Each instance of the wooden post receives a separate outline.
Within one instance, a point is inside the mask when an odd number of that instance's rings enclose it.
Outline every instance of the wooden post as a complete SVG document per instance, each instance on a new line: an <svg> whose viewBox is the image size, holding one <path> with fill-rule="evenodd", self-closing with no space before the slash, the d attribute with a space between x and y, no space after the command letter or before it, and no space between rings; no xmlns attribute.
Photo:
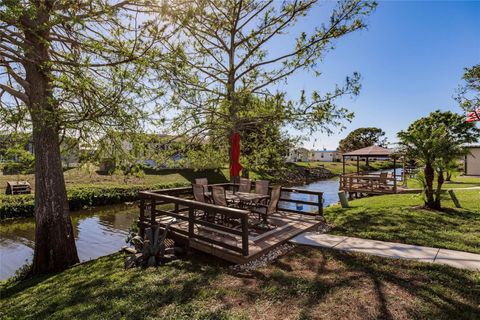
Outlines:
<svg viewBox="0 0 480 320"><path fill-rule="evenodd" d="M346 166L345 162L346 160L344 155L342 155L343 161L343 175L345 175L345 168L346 170L345 164Z"/></svg>
<svg viewBox="0 0 480 320"><path fill-rule="evenodd" d="M146 199L142 198L140 200L140 205L139 222L139 226L138 224L139 230L139 236L143 239L145 235L145 228L143 222L144 224L145 212L145 200Z"/></svg>
<svg viewBox="0 0 480 320"><path fill-rule="evenodd" d="M394 157L394 176L393 174L394 180L394 193L397 193L397 186L396 171L396 157Z"/></svg>
<svg viewBox="0 0 480 320"><path fill-rule="evenodd" d="M357 174L358 176L360 172L359 169L359 162L360 160L358 155L357 157Z"/></svg>
<svg viewBox="0 0 480 320"><path fill-rule="evenodd" d="M248 218L247 216L243 216L241 219L242 227L242 252L243 256L248 256L249 252L249 242L248 231L249 233L248 226Z"/></svg>
<svg viewBox="0 0 480 320"><path fill-rule="evenodd" d="M150 203L150 222L152 229L153 229L156 223L155 215L156 203L155 199L152 198L152 199Z"/></svg>
<svg viewBox="0 0 480 320"><path fill-rule="evenodd" d="M338 191L338 194L342 208L349 208L349 205L347 197L344 191L340 191L339 193Z"/></svg>
<svg viewBox="0 0 480 320"><path fill-rule="evenodd" d="M454 192L455 191L451 189L449 190L448 191L448 192L452 200L453 201L456 208L461 208L461 206L458 199L455 194Z"/></svg>
<svg viewBox="0 0 480 320"><path fill-rule="evenodd" d="M192 207L189 207L189 222L188 226L189 238L193 238L194 236L194 221L195 217L194 210Z"/></svg>
<svg viewBox="0 0 480 320"><path fill-rule="evenodd" d="M318 214L323 217L323 193L318 193L317 196L318 200L317 204L318 202Z"/></svg>

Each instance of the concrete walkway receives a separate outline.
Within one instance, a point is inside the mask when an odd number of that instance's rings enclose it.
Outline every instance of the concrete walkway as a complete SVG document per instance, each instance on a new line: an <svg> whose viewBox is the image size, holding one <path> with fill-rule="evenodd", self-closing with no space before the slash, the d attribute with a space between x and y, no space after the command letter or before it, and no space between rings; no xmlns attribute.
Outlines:
<svg viewBox="0 0 480 320"><path fill-rule="evenodd" d="M331 248L346 251L351 251L392 258L410 259L425 262L441 264L445 264L456 268L480 271L480 254L475 254L466 252L435 248L372 240L363 239L343 236L338 236L313 232L308 232L299 235L290 240L292 243L320 247Z"/></svg>
<svg viewBox="0 0 480 320"><path fill-rule="evenodd" d="M423 189L415 188L409 189L411 188L407 188L405 189L401 189L401 192L399 193L406 194L415 193L419 193L423 192ZM444 191L449 190L457 191L458 190L480 190L480 186L469 187L459 188L447 188L444 186L445 187Z"/></svg>

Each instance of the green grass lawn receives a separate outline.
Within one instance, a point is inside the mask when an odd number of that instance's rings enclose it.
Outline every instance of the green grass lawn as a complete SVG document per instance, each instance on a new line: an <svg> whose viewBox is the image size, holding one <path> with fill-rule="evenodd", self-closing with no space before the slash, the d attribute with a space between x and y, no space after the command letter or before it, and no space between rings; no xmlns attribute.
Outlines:
<svg viewBox="0 0 480 320"><path fill-rule="evenodd" d="M335 174L343 174L343 163L339 162L298 162L294 164L300 167L307 167L313 168L323 166L328 170ZM389 161L370 161L368 168L363 160L360 164L360 171L367 171L371 170L374 171L393 168L393 163ZM345 167L346 173L352 173L357 171L356 161L347 161Z"/></svg>
<svg viewBox="0 0 480 320"><path fill-rule="evenodd" d="M195 254L184 260L175 261L158 268L123 270L123 254L116 254L85 263L58 274L33 278L19 283L1 282L0 318L5 319L259 319L474 319L480 314L480 273L455 269L445 266L398 260L303 247L299 247L269 266L250 273L234 274L225 265L205 256Z"/></svg>
<svg viewBox="0 0 480 320"><path fill-rule="evenodd" d="M67 187L70 185L91 184L99 185L112 184L150 185L188 182L192 182L196 177L207 177L213 183L227 182L229 178L229 172L228 168L213 170L197 171L190 169L175 169L161 170L153 174L146 174L142 177L129 177L122 175L111 175L97 174L95 165L88 167L70 169L64 172L64 175ZM35 179L33 174L27 175L0 175L0 192L4 193L7 181L14 181L18 179L29 181L34 189Z"/></svg>
<svg viewBox="0 0 480 320"><path fill-rule="evenodd" d="M452 177L451 181L446 181L443 186L443 189L470 188L471 187L480 187L480 177L464 176L458 174ZM413 178L409 178L407 182L408 183L408 187L413 189L418 188L422 188L421 184L417 179ZM436 187L436 181L435 184Z"/></svg>
<svg viewBox="0 0 480 320"><path fill-rule="evenodd" d="M350 201L351 208L343 209L338 206L330 207L324 211L328 221L334 224L333 234L344 235L373 239L444 248L480 253L480 190L457 190L456 194L463 208L455 209L453 203L445 193L442 204L445 210L440 212L421 209L423 202L420 195L408 194L377 196Z"/></svg>

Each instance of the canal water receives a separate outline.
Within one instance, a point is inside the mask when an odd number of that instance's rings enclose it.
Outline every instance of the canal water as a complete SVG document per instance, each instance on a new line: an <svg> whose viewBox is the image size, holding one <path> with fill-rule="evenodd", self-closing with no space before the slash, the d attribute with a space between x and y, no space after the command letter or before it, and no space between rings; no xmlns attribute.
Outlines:
<svg viewBox="0 0 480 320"><path fill-rule="evenodd" d="M117 205L113 206L106 206L88 210L79 211L72 213L72 219L77 248L80 260L85 261L109 254L119 250L121 247L126 245L125 239L134 220L138 215L138 206L134 205ZM6 279L14 274L16 270L26 263L31 261L33 255L34 239L34 219L19 219L5 222L1 221L0 234L0 280Z"/></svg>
<svg viewBox="0 0 480 320"><path fill-rule="evenodd" d="M116 205L114 206L105 206L92 209L79 211L72 213L72 219L79 258L83 261L97 258L117 251L126 244L125 240L128 234L129 230L138 214L138 205ZM16 270L26 263L31 261L33 255L34 237L34 219L19 219L10 221L2 221L0 228L0 280L6 279L14 274ZM295 186L301 188L324 192L324 206L337 202L339 198L337 194L339 186L338 178L328 179ZM301 194L294 194L292 198L315 202L317 202L316 196ZM299 210L309 211L313 209L305 205Z"/></svg>

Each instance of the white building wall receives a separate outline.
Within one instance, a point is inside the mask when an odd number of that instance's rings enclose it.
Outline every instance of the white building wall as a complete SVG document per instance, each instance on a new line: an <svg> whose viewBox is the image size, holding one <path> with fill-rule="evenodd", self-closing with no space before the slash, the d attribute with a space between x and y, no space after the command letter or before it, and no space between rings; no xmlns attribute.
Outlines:
<svg viewBox="0 0 480 320"><path fill-rule="evenodd" d="M319 161L332 162L336 160L336 151L330 151L326 150L328 151L312 151L311 158L310 156L310 161Z"/></svg>
<svg viewBox="0 0 480 320"><path fill-rule="evenodd" d="M285 158L287 162L305 162L310 161L310 157L309 156L310 152L306 149L302 148L298 148L294 149L290 149L288 154Z"/></svg>
<svg viewBox="0 0 480 320"><path fill-rule="evenodd" d="M476 148L470 148L470 154L467 155L465 164L466 166L466 175L473 175L480 176L480 147Z"/></svg>

